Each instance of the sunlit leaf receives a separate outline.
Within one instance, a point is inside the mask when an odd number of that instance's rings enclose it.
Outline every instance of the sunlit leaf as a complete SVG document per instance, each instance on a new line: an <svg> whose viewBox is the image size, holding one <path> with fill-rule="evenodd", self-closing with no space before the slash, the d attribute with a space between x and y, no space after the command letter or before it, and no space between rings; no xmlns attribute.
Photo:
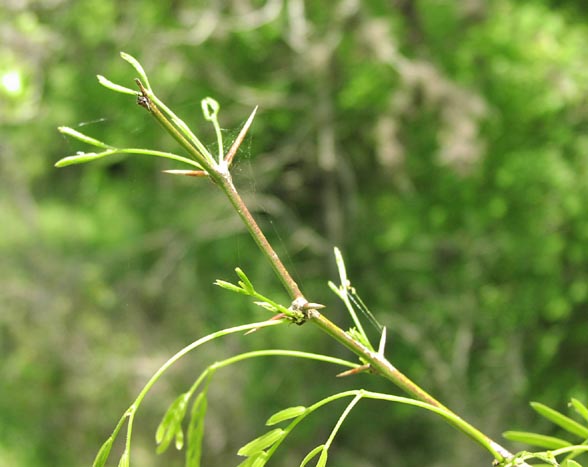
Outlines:
<svg viewBox="0 0 588 467"><path fill-rule="evenodd" d="M282 410L272 415L266 422L266 426L271 426L286 420L292 419L297 417L302 414L306 411L306 407L302 406L293 406L295 407L290 407Z"/></svg>
<svg viewBox="0 0 588 467"><path fill-rule="evenodd" d="M98 80L101 85L116 92L137 96L138 95L138 91L131 89L115 83L109 80L101 75L97 75Z"/></svg>
<svg viewBox="0 0 588 467"><path fill-rule="evenodd" d="M218 279L213 283L216 285L223 288L228 290L246 295L250 295L247 291L240 287L229 282L224 281L219 279Z"/></svg>
<svg viewBox="0 0 588 467"><path fill-rule="evenodd" d="M200 463L202 447L202 442L204 430L204 421L207 409L207 400L205 392L201 392L197 397L192 407L187 433L186 467L200 467Z"/></svg>
<svg viewBox="0 0 588 467"><path fill-rule="evenodd" d="M110 151L106 151L101 153L82 153L75 155L66 157L61 159L54 164L55 167L60 168L65 167L71 165L80 164L94 161L105 157L114 154Z"/></svg>
<svg viewBox="0 0 588 467"><path fill-rule="evenodd" d="M574 408L578 414L588 422L588 408L581 402L578 399L572 398L570 403Z"/></svg>
<svg viewBox="0 0 588 467"><path fill-rule="evenodd" d="M283 429L274 429L255 439L245 445L238 450L238 455L245 456L251 456L271 446L278 441L284 436L285 432Z"/></svg>
<svg viewBox="0 0 588 467"><path fill-rule="evenodd" d="M261 467L266 464L267 458L267 454L264 450L249 457L239 464L238 467Z"/></svg>
<svg viewBox="0 0 588 467"><path fill-rule="evenodd" d="M94 138L88 136L70 127L61 126L58 127L58 131L63 134L71 137L81 141L90 145L106 149L113 149L113 147L105 143Z"/></svg>
<svg viewBox="0 0 588 467"><path fill-rule="evenodd" d="M323 444L316 447L308 453L302 461L299 467L304 467L311 460L318 455L318 453L322 451L324 447L324 444Z"/></svg>
<svg viewBox="0 0 588 467"><path fill-rule="evenodd" d="M118 466L119 467L129 467L130 465L130 453L126 448L119 461Z"/></svg>
<svg viewBox="0 0 588 467"><path fill-rule="evenodd" d="M513 441L527 444L547 449L556 449L571 446L571 443L555 437L543 435L535 433L518 431L508 431L503 433L504 438Z"/></svg>
<svg viewBox="0 0 588 467"><path fill-rule="evenodd" d="M235 270L237 274L242 281L242 285L245 290L252 294L256 291L254 289L252 284L249 279L243 271L239 268L235 268Z"/></svg>
<svg viewBox="0 0 588 467"><path fill-rule="evenodd" d="M114 440L111 435L103 444L98 452L92 465L94 467L103 467L108 459Z"/></svg>
<svg viewBox="0 0 588 467"><path fill-rule="evenodd" d="M554 423L570 433L584 439L588 437L588 428L580 424L574 420L547 406L538 402L531 402L532 408L541 415Z"/></svg>
<svg viewBox="0 0 588 467"><path fill-rule="evenodd" d="M136 70L147 89L151 89L147 76L142 66L137 59L128 54L124 52L120 52L121 57L130 64Z"/></svg>
<svg viewBox="0 0 588 467"><path fill-rule="evenodd" d="M316 467L325 467L327 463L328 457L328 450L323 449L319 458L317 462Z"/></svg>
<svg viewBox="0 0 588 467"><path fill-rule="evenodd" d="M187 405L187 394L180 394L169 407L157 428L155 438L158 445L156 452L159 454L165 451L168 447L172 440L176 439L176 444L178 439L181 439L183 444L183 432L180 436L177 432L182 431L182 421L184 417Z"/></svg>

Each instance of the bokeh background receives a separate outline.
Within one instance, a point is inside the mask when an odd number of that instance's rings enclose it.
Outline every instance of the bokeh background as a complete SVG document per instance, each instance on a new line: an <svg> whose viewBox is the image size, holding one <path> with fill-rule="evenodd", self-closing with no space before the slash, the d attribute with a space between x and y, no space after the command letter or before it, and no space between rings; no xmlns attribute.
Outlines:
<svg viewBox="0 0 588 467"><path fill-rule="evenodd" d="M135 72L118 55L122 49L142 61L159 95L211 144L215 137L200 115L200 99L211 95L221 103L221 121L229 142L256 104L261 107L235 167L235 181L310 300L327 304L326 315L345 328L351 324L326 283L337 278L331 248L342 248L354 286L389 332L388 356L396 365L479 428L498 439L505 429L549 430L526 405L535 399L565 411L568 398L588 399L588 98L588 5L583 0L326 0L121 1L113 0L3 0L0 12L0 466L87 466L137 392L156 369L179 348L214 330L268 316L245 299L211 285L216 278L233 280L233 267L241 266L261 291L288 303L277 279L221 195L207 181L161 174L172 162L142 157L113 157L88 165L54 169L57 159L88 148L57 133L56 126L68 125L114 145L178 151L174 143L130 97L113 93L97 84L96 73L131 87ZM238 465L237 448L264 431L263 421L278 408L311 403L338 390L354 387L398 391L371 376L334 379L337 368L265 358L219 372L212 384L203 465ZM398 406L362 402L337 438L329 464L338 467L490 465L488 456L464 437L429 414ZM308 325L229 338L189 356L155 387L138 419L132 454L137 466L182 465L182 453L155 454L154 430L167 405L194 380L205 365L241 351L275 347L350 355ZM326 438L344 405L330 407L300 426L272 465L297 466L306 453Z"/></svg>

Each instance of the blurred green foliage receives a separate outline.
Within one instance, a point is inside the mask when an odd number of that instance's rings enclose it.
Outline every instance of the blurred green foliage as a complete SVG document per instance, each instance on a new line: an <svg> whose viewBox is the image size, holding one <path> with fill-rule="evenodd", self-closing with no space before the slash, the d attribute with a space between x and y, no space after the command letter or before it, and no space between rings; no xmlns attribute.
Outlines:
<svg viewBox="0 0 588 467"><path fill-rule="evenodd" d="M0 211L2 226L0 238L0 466L87 466L136 391L169 355L206 332L265 316L246 301L211 286L216 278L231 278L234 266L241 266L265 294L287 297L224 199L207 182L169 177L159 172L170 165L148 158L113 158L89 165L56 170L53 162L83 148L57 134L55 127L66 124L111 144L178 150L130 98L107 91L94 81L98 73L131 87L133 77L117 52L124 50L139 58L149 72L155 91L214 143L199 114L199 100L210 94L222 104L221 117L229 141L255 104L261 106L245 150L238 158L235 176L260 221L311 300L328 304L327 315L345 327L344 314L325 282L336 277L331 246L338 245L345 253L350 279L381 322L389 328L389 358L453 409L493 436L520 424L529 430L528 398L559 407L572 396L587 401L588 217L584 211L588 200L588 48L585 1L427 0L309 2L304 0L131 2L108 0L7 1L0 9ZM283 373L283 362L267 359L219 374L211 393L205 445L205 465L237 465L236 449L260 430L267 415L283 407L309 403L337 389L361 386L383 390L387 385L367 375L342 381L329 378L324 366L303 363ZM363 401L351 418L356 428L341 431L330 456L334 466L413 465L462 466L488 461L479 449L428 415ZM291 328L228 340L190 358L157 391L144 418L134 456L138 465L179 465L181 457L155 457L152 433L163 410L196 376L203 363L246 349L274 346L342 353L310 328ZM281 465L294 465L327 434L338 415L332 410L323 419L302 427L284 452ZM289 388L290 400L282 400L275 388Z"/></svg>

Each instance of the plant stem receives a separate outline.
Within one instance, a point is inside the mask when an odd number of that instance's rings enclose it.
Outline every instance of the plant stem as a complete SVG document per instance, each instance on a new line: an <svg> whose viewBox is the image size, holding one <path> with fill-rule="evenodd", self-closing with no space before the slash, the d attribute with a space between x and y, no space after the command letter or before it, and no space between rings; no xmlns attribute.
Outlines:
<svg viewBox="0 0 588 467"><path fill-rule="evenodd" d="M332 322L317 310L304 307L309 304L298 286L265 236L238 192L233 183L227 164L213 164L196 148L186 140L174 126L157 108L152 101L147 101L141 103L183 147L187 149L204 168L210 177L224 192L242 220L260 249L266 256L283 285L293 300L293 305L301 306L308 321L319 327L323 331L368 363L373 370L415 398L450 414L454 420L452 424L476 441L493 455L499 461L512 457L512 453L507 450L453 412L392 365L383 354L375 352L369 349ZM143 97L148 98L145 88L138 81ZM531 467L527 464L523 463L521 467Z"/></svg>
<svg viewBox="0 0 588 467"><path fill-rule="evenodd" d="M233 184L229 171L219 174L214 179L224 192L245 224L251 235L261 250L266 256L270 262L274 270L293 300L305 299L298 285L291 276L286 268L258 225Z"/></svg>
<svg viewBox="0 0 588 467"><path fill-rule="evenodd" d="M323 331L361 358L369 363L372 369L407 393L419 400L450 413L460 423L451 423L463 431L463 427L468 427L466 433L485 448L492 447L490 451L495 458L499 460L513 456L510 452L464 420L419 386L395 367L382 355L369 349L354 339L342 329L327 318L317 310L312 309L307 312L308 321L319 327ZM241 218L255 241L272 265L274 270L293 300L302 300L307 303L298 285L294 280L263 233L236 189L228 171L224 173L210 174L218 185L225 193Z"/></svg>

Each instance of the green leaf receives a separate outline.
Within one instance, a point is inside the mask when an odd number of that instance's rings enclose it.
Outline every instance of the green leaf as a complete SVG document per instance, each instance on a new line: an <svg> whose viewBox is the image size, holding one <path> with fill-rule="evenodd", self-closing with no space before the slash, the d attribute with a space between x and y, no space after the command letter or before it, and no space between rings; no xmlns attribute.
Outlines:
<svg viewBox="0 0 588 467"><path fill-rule="evenodd" d="M571 446L571 443L561 439L554 437L534 433L518 431L508 431L503 433L503 437L509 440L523 443L548 449L556 449Z"/></svg>
<svg viewBox="0 0 588 467"><path fill-rule="evenodd" d="M130 465L130 452L127 450L129 449L125 449L119 461L118 466L119 467L129 467Z"/></svg>
<svg viewBox="0 0 588 467"><path fill-rule="evenodd" d="M562 467L582 467L579 463L573 460L569 459L562 463Z"/></svg>
<svg viewBox="0 0 588 467"><path fill-rule="evenodd" d="M308 453L302 461L299 467L305 467L307 463L311 460L320 452L324 449L324 444L323 444L316 447Z"/></svg>
<svg viewBox="0 0 588 467"><path fill-rule="evenodd" d="M322 450L321 454L317 462L316 467L325 467L327 463L328 457L328 450Z"/></svg>
<svg viewBox="0 0 588 467"><path fill-rule="evenodd" d="M581 402L578 399L572 398L570 403L574 408L578 414L588 422L588 408Z"/></svg>
<svg viewBox="0 0 588 467"><path fill-rule="evenodd" d="M250 457L249 457L239 464L238 467L263 467L267 461L267 453L264 451L260 451L262 452L257 453Z"/></svg>
<svg viewBox="0 0 588 467"><path fill-rule="evenodd" d="M191 409L190 421L188 427L187 434L186 467L200 467L200 463L202 447L202 442L204 430L204 421L207 409L207 400L205 392L201 392L197 397Z"/></svg>
<svg viewBox="0 0 588 467"><path fill-rule="evenodd" d="M155 439L158 446L156 451L159 455L166 450L173 439L176 438L176 446L179 439L183 445L183 434L178 433L183 430L181 425L186 411L188 397L187 393L183 393L175 399L166 412L156 431Z"/></svg>
<svg viewBox="0 0 588 467"><path fill-rule="evenodd" d="M245 445L238 450L238 455L245 456L251 456L257 453L262 451L267 448L270 447L278 441L285 435L285 431L282 429L274 429L255 439Z"/></svg>
<svg viewBox="0 0 588 467"><path fill-rule="evenodd" d="M271 426L286 420L289 420L297 417L305 412L306 412L306 407L302 406L293 406L295 407L290 407L282 410L272 415L266 422L266 426Z"/></svg>
<svg viewBox="0 0 588 467"><path fill-rule="evenodd" d="M584 439L588 437L588 428L580 424L574 420L547 406L538 402L531 402L532 408L541 415L554 423L570 433Z"/></svg>
<svg viewBox="0 0 588 467"><path fill-rule="evenodd" d="M175 435L175 446L177 450L181 450L183 448L184 444L184 434L182 429L181 426L176 430Z"/></svg>
<svg viewBox="0 0 588 467"><path fill-rule="evenodd" d="M215 285L220 286L220 287L234 292L246 295L250 295L247 291L240 287L229 282L224 281L219 279L217 279L214 283Z"/></svg>
<svg viewBox="0 0 588 467"><path fill-rule="evenodd" d="M54 164L55 167L60 168L72 165L84 163L94 161L113 154L113 151L106 151L101 153L81 153L77 155L69 156L61 159Z"/></svg>
<svg viewBox="0 0 588 467"><path fill-rule="evenodd" d="M249 279L245 274L240 268L235 268L235 270L237 274L242 281L240 283L242 286L248 293L253 294L255 293L255 290L252 284Z"/></svg>
<svg viewBox="0 0 588 467"><path fill-rule="evenodd" d="M117 84L109 80L101 75L97 75L97 78L100 84L105 87L116 92L137 96L139 94L138 91Z"/></svg>
<svg viewBox="0 0 588 467"><path fill-rule="evenodd" d="M103 444L98 452L92 465L92 467L103 467L105 464L109 456L114 440L114 439L111 435Z"/></svg>
<svg viewBox="0 0 588 467"><path fill-rule="evenodd" d="M136 70L147 89L151 89L147 76L142 66L137 59L128 54L124 52L120 52L120 56L132 66Z"/></svg>
<svg viewBox="0 0 588 467"><path fill-rule="evenodd" d="M69 127L62 126L58 127L58 131L63 134L79 140L88 144L94 146L106 149L113 149L113 147L105 143L94 138L88 136L80 132Z"/></svg>

